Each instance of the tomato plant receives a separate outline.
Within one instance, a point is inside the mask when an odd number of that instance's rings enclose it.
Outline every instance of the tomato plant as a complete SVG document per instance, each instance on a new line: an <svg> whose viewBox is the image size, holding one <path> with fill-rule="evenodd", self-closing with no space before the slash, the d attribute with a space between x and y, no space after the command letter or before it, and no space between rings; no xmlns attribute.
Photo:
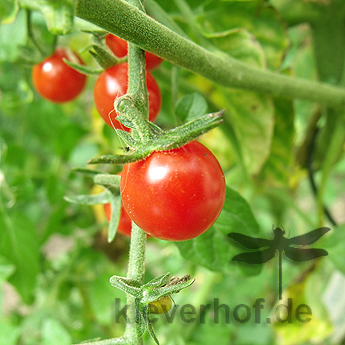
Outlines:
<svg viewBox="0 0 345 345"><path fill-rule="evenodd" d="M106 37L106 43L116 56L120 58L127 56L128 52L128 43L124 40L117 36L112 34L108 34ZM146 67L148 70L152 70L157 68L163 61L161 58L149 52L145 52L146 62Z"/></svg>
<svg viewBox="0 0 345 345"><path fill-rule="evenodd" d="M344 255L344 158L345 129L344 120L345 2L341 0L269 0L265 1L181 0L82 0L28 1L6 0L0 11L0 296L3 309L0 313L0 344L12 345L47 344L71 345L90 339L87 344L157 344L169 340L169 345L188 344L228 344L230 338L233 345L344 343L343 321L338 311L344 308L333 284L345 274ZM273 224L284 228L290 239L319 227L331 227L331 231L314 247L326 250L329 255L313 262L292 265L282 262L283 301L278 301L278 257L267 264L238 266L232 259L242 252L226 235L233 232L251 237L268 239ZM89 56L85 66L73 53L71 60L76 70L90 75L83 97L67 104L56 104L36 95L28 68L53 52L57 43ZM103 71L119 62L108 46L110 32L118 36L131 72L120 84L108 102L106 86L100 90L98 102L109 104L104 116L109 125L117 124L114 103L125 124L133 123L136 129L131 132L114 131L94 114L94 82ZM139 115L148 110L145 55L142 50L151 51L165 60L153 74L162 90L161 129ZM110 221L107 234L103 230L105 203L121 206L121 177L115 174L125 166L126 175L122 180L122 197L139 219L131 224L131 238L115 237L120 206ZM274 319L280 305L289 306L307 303L313 313L299 323L298 317ZM194 142L195 137L208 147L220 162L227 184L224 204L218 219L213 223L224 199L223 186L217 198L209 197L208 189L221 184L223 174L209 152ZM59 95L68 90L70 69L62 83L39 79L43 88L51 88ZM182 276L189 272L193 277L189 280L177 279L176 285L169 284L167 273ZM175 242L154 239L147 244L147 234L141 228ZM170 308L170 295L178 302L167 315L153 316ZM150 107L156 102L149 87ZM116 102L116 97L124 92L123 102ZM182 239L203 233L187 241ZM68 97L78 89L74 86Z"/></svg>
<svg viewBox="0 0 345 345"><path fill-rule="evenodd" d="M121 205L120 217L119 224L117 230L120 233L129 237L131 236L132 225L132 221L123 205ZM107 217L108 221L110 221L111 217L111 203L107 203L103 205L106 217Z"/></svg>
<svg viewBox="0 0 345 345"><path fill-rule="evenodd" d="M225 181L222 169L214 155L203 145L196 140L182 147L167 151L153 153L145 160L125 165L121 179L121 192L123 203L129 215L138 226L150 235L161 239L173 241L181 241L195 238L211 227L221 212L225 198Z"/></svg>
<svg viewBox="0 0 345 345"><path fill-rule="evenodd" d="M116 119L117 114L114 109L114 101L116 98L125 94L128 86L128 63L121 63L123 64L116 65L108 69L101 73L96 82L94 88L94 98L97 109L104 120L110 127L121 129L128 131L129 129L121 124ZM160 89L155 79L150 72L147 71L147 84L149 103L149 120L153 122L158 116L161 106L161 102L162 102Z"/></svg>
<svg viewBox="0 0 345 345"><path fill-rule="evenodd" d="M76 53L64 48L57 48L53 54L40 63L33 66L32 75L33 83L38 93L43 97L53 102L60 103L70 101L76 98L83 90L86 84L87 77L72 68L65 63L63 59L77 63L82 64L84 63Z"/></svg>

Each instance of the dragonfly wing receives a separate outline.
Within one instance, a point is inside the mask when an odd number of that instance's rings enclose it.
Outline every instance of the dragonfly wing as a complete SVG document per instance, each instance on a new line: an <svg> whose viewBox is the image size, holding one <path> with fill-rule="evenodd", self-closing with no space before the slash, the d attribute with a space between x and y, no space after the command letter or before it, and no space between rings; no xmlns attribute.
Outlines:
<svg viewBox="0 0 345 345"><path fill-rule="evenodd" d="M273 248L268 248L261 251L243 253L235 256L232 260L233 261L251 264L261 264L266 262L273 258L275 255L275 249Z"/></svg>
<svg viewBox="0 0 345 345"><path fill-rule="evenodd" d="M302 262L312 260L322 256L327 256L328 254L327 250L322 249L308 248L309 249L295 248L289 247L284 249L285 254L288 259L295 261Z"/></svg>
<svg viewBox="0 0 345 345"><path fill-rule="evenodd" d="M287 240L289 245L291 244L298 245L307 245L312 244L329 231L331 230L330 228L326 227L322 227L309 232L303 235L294 237Z"/></svg>
<svg viewBox="0 0 345 345"><path fill-rule="evenodd" d="M266 247L271 245L272 241L267 239L257 238L252 237L238 233L229 233L227 236L231 239L237 242L243 246L249 249L258 249L262 247Z"/></svg>

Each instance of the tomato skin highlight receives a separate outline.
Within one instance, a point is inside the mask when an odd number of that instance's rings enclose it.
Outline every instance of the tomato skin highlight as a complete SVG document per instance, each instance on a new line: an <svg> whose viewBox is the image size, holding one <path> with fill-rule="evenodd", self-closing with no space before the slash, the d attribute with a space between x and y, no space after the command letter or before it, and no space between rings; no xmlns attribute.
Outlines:
<svg viewBox="0 0 345 345"><path fill-rule="evenodd" d="M77 62L83 65L83 62L77 54L64 48L57 48L53 54L40 63L34 66L32 72L32 79L36 90L42 97L56 103L61 103L70 101L76 98L83 90L86 84L87 77L67 65L63 60L63 57L69 61Z"/></svg>
<svg viewBox="0 0 345 345"><path fill-rule="evenodd" d="M121 204L120 219L117 231L118 232L128 237L132 236L131 235L132 225L132 221L124 207ZM110 203L105 203L107 204L103 204L104 210L107 218L109 222L111 218L111 212L112 212Z"/></svg>
<svg viewBox="0 0 345 345"><path fill-rule="evenodd" d="M97 110L108 125L113 128L129 131L129 129L116 120L117 114L114 109L114 102L116 98L122 96L127 92L128 84L128 63L123 63L114 66L101 73L96 82L94 88L94 99ZM155 79L150 72L147 71L146 73L149 105L149 120L153 122L158 116L161 106L161 102L162 102L160 89Z"/></svg>
<svg viewBox="0 0 345 345"><path fill-rule="evenodd" d="M107 45L118 58L122 58L128 55L128 43L124 40L119 37L112 34L108 34L106 37L106 43ZM145 52L146 62L146 68L149 70L153 70L157 68L163 61L161 58L149 52Z"/></svg>
<svg viewBox="0 0 345 345"><path fill-rule="evenodd" d="M125 165L121 177L121 190L122 202L132 220L144 231L154 237L165 240L174 241L181 241L195 238L210 228L218 217L224 204L226 191L224 174L215 156L203 145L195 140L183 146L174 150L154 152L144 160Z"/></svg>

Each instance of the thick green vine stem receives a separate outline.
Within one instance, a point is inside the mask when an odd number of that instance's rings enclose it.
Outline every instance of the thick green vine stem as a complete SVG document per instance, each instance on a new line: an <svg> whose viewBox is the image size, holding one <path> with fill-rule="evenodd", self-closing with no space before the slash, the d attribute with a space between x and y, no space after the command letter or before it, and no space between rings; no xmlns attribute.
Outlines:
<svg viewBox="0 0 345 345"><path fill-rule="evenodd" d="M132 223L132 227L129 259L127 275L128 279L136 281L139 285L143 285L144 281L145 269L145 258L146 240L147 236L145 232L138 227L133 221ZM125 336L128 340L128 344L134 344L132 345L142 344L142 329L144 325L140 325L141 321L142 320L138 319L136 304L136 298L127 293L127 320L126 325Z"/></svg>
<svg viewBox="0 0 345 345"><path fill-rule="evenodd" d="M76 13L79 17L95 24L110 32L114 33L124 39L134 43L143 49L151 52L158 56L179 66L201 75L221 85L232 88L236 87L269 94L275 96L287 98L298 98L316 102L333 107L345 107L345 89L324 84L278 74L270 71L254 68L225 54L216 54L208 51L200 46L176 33L154 20L138 9L123 0L77 0Z"/></svg>
<svg viewBox="0 0 345 345"><path fill-rule="evenodd" d="M126 98L116 101L115 108L119 110L120 115L124 113L124 115L133 115L133 122L138 126L133 132L133 139L135 139L135 134L139 135L141 143L144 143L152 137L152 132L147 124L148 114L148 94L146 84L146 69L145 52L133 43L129 43L128 52L128 62L129 66L128 73L128 89ZM145 269L146 233L142 230L132 221L132 226L127 279L134 280L139 286L144 284ZM139 345L143 343L142 336L145 329L141 319L138 319L137 314L136 298L127 293L127 313L126 328L124 336L128 339L127 344ZM143 8L141 0L127 0L138 11L142 13ZM125 102L129 97L134 103L133 108L131 101Z"/></svg>

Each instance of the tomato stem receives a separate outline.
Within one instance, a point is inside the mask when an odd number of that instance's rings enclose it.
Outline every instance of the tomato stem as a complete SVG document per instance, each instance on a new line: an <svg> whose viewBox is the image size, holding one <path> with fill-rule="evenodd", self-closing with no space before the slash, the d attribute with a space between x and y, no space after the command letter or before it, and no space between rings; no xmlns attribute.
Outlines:
<svg viewBox="0 0 345 345"><path fill-rule="evenodd" d="M145 260L146 240L147 236L145 232L138 227L133 221L132 223L132 227L130 248L128 268L127 274L127 278L134 280L138 282L138 284L143 285L144 281L145 269ZM128 340L127 344L132 344L138 345L143 344L142 338L142 334L140 334L141 324L142 321L141 318L137 319L138 315L137 316L138 311L136 307L135 301L135 297L127 294L127 303L128 307L127 312L127 319L125 335Z"/></svg>
<svg viewBox="0 0 345 345"><path fill-rule="evenodd" d="M201 75L223 86L233 88L233 87L265 93L275 96L287 98L299 98L334 107L345 107L345 93L344 89L325 84L287 76L270 71L252 67L225 54L213 53L196 44L159 23L127 2L120 0L109 1L105 0L78 0L76 10L78 16L103 28L122 38L138 45L139 47L179 66Z"/></svg>
<svg viewBox="0 0 345 345"><path fill-rule="evenodd" d="M134 136L138 135L143 143L151 139L153 134L148 123L149 114L148 97L146 78L146 69L145 52L133 43L129 43L128 48L128 86L127 95L117 100L115 107L121 112L121 108L125 109L125 114L129 115L131 120L135 127L132 132ZM137 281L140 286L144 284L145 269L146 233L142 230L132 221L131 238L127 278L133 280ZM141 331L142 327L142 319L138 318L135 298L127 293L127 317L125 335L128 340L128 344L143 344ZM141 12L144 8L140 0L128 0L128 2Z"/></svg>

